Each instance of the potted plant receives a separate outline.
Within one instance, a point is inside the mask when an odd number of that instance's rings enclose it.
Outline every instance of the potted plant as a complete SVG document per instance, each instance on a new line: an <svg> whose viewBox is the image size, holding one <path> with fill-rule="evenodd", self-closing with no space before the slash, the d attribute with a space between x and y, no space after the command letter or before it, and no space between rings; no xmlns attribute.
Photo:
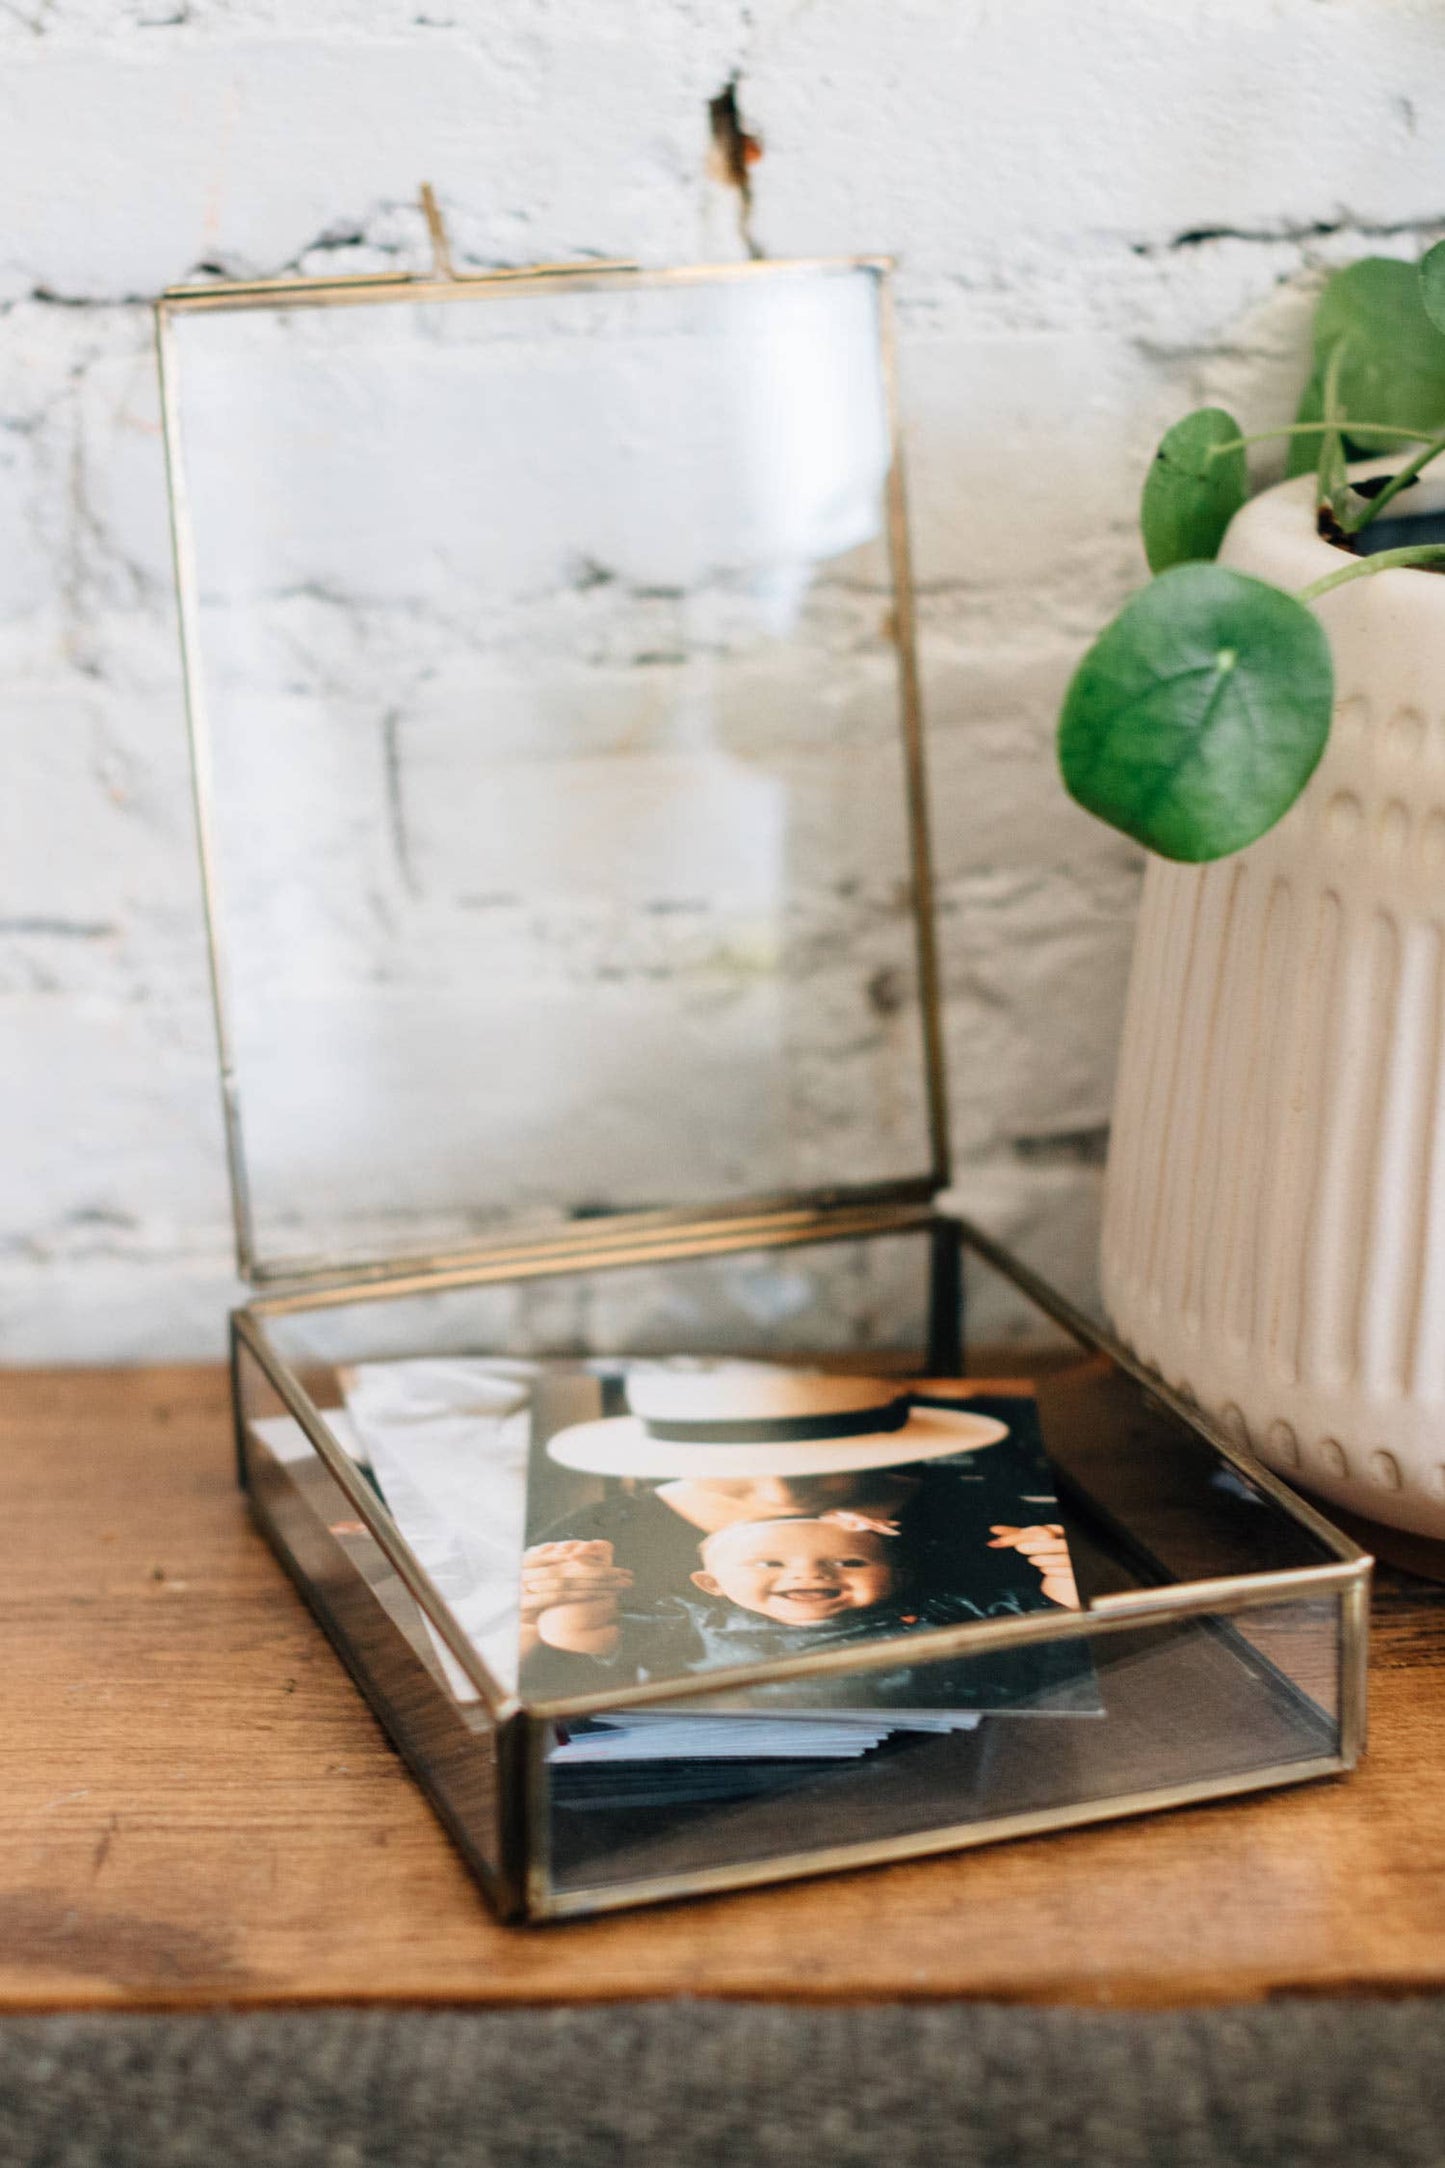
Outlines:
<svg viewBox="0 0 1445 2168"><path fill-rule="evenodd" d="M1165 436L1145 481L1141 520L1153 582L1131 599L1083 660L1065 696L1058 741L1065 784L1082 804L1150 849L1116 1091L1103 1235L1103 1297L1120 1338L1281 1472L1364 1516L1445 1539L1445 578L1445 485L1429 469L1445 449L1445 243L1418 267L1368 258L1332 278L1317 308L1313 373L1288 437L1289 478L1248 502L1247 438L1220 408L1192 413Z"/></svg>

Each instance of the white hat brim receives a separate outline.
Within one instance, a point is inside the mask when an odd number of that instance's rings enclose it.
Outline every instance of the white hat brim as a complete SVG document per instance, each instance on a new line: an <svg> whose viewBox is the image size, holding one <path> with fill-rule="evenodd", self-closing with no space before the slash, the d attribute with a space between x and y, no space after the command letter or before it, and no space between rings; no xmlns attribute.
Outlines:
<svg viewBox="0 0 1445 2168"><path fill-rule="evenodd" d="M547 1442L548 1457L577 1472L611 1476L714 1479L759 1476L783 1477L862 1472L929 1460L995 1445L1008 1435L1007 1426L996 1419L960 1410L918 1407L901 1430L836 1439L760 1442L745 1444L695 1444L657 1439L636 1416L605 1418L563 1428Z"/></svg>

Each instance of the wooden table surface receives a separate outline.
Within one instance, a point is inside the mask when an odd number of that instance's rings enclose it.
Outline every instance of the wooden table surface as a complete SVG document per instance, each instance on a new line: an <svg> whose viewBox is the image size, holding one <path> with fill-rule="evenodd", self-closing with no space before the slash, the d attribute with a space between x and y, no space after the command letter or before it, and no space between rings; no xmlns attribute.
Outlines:
<svg viewBox="0 0 1445 2168"><path fill-rule="evenodd" d="M1371 1753L1361 1771L1344 1780L917 1863L544 1929L497 1927L349 1680L249 1521L232 1479L225 1378L218 1369L0 1374L0 1528L3 1532L0 1832L0 2009L365 2001L533 2002L679 1994L819 1999L970 1997L1100 2004L1173 2004L1298 1992L1403 1992L1445 1988L1445 1593L1397 1573L1381 1573L1375 1611Z"/></svg>

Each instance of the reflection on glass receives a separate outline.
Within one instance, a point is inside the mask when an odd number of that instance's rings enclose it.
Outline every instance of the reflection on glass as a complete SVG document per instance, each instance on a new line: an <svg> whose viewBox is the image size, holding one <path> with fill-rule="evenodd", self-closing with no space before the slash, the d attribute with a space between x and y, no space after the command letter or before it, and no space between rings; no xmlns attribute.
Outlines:
<svg viewBox="0 0 1445 2168"><path fill-rule="evenodd" d="M256 1509L462 1842L516 1908L524 1856L534 1911L582 1912L725 1882L965 1842L1330 1773L1358 1753L1357 1618L1337 1578L1290 1586L1289 1575L1337 1556L1322 1536L1100 1353L1077 1346L1038 1358L992 1350L985 1374L921 1382L930 1239L913 1234L641 1265L573 1267L527 1282L260 1304L244 1328L321 1412L325 1455L242 1351L243 1443ZM567 1566L561 1588L527 1584L537 1548L603 1541L605 1590ZM492 1752L489 1707L516 1689L530 1775ZM808 1664L808 1676L741 1679L731 1665L739 1633L756 1637L748 1662ZM1203 1614L1160 1609L1166 1588L1186 1608L1199 1581L1212 1583ZM533 1675L540 1649L567 1658L567 1675ZM975 1258L969 1288L982 1307L992 1268ZM801 1376L734 1359L791 1356ZM948 1653L912 1637L942 1624ZM1083 1610L1056 1578L1070 1564ZM1120 1611L1142 1591L1149 1616Z"/></svg>
<svg viewBox="0 0 1445 2168"><path fill-rule="evenodd" d="M460 1241L492 1222L907 1177L927 1170L905 792L885 529L889 445L874 273L836 268L706 283L502 292L484 299L207 313L176 318L181 429L195 534L202 677L212 739L223 944L258 1249L273 1260Z"/></svg>
<svg viewBox="0 0 1445 2168"><path fill-rule="evenodd" d="M837 1239L644 1264L600 1265L530 1278L299 1306L267 1318L267 1331L285 1360L304 1376L337 1364L417 1355L548 1356L711 1354L860 1357L918 1368L924 1363L929 1317L931 1248L927 1230L848 1241Z"/></svg>
<svg viewBox="0 0 1445 2168"><path fill-rule="evenodd" d="M1341 1626L1337 1597L1244 1614L1183 1620L1084 1637L1103 1713L1091 1721L991 1714L974 1729L939 1735L902 1730L851 1763L798 1757L736 1764L711 1783L637 1763L572 1765L551 1748L547 1835L553 1893L563 1911L663 1895L704 1875L818 1853L845 1865L847 1848L939 1848L1018 1823L1080 1822L1187 1791L1200 1797L1248 1788L1252 1773L1278 1780L1330 1768L1341 1747L1334 1707L1314 1698L1313 1681L1338 1673ZM691 1705L700 1718L713 1703L705 1695ZM1259 1656L1256 1643L1272 1644L1274 1661Z"/></svg>

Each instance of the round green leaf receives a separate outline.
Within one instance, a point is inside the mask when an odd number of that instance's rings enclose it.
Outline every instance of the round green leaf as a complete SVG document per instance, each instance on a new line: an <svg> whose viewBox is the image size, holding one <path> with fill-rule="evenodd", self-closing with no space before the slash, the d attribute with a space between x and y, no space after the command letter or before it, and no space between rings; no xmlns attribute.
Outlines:
<svg viewBox="0 0 1445 2168"><path fill-rule="evenodd" d="M1445 335L1427 315L1420 272L1412 265L1385 258L1365 258L1336 273L1324 287L1317 309L1314 328L1315 357L1321 369L1340 338L1349 339L1338 388L1345 416L1415 430L1424 438L1445 427ZM1352 441L1368 447L1369 431L1349 431ZM1301 411L1299 419L1319 418Z"/></svg>
<svg viewBox="0 0 1445 2168"><path fill-rule="evenodd" d="M1145 479L1141 504L1141 525L1148 566L1157 573L1182 562L1214 559L1231 519L1247 499L1248 476L1239 426L1225 410L1209 406L1188 415L1166 432ZM1232 443L1229 452L1218 448Z"/></svg>
<svg viewBox="0 0 1445 2168"><path fill-rule="evenodd" d="M1333 671L1325 633L1308 608L1280 590L1229 567L1197 563L1173 567L1131 600L1085 656L1066 694L1059 730L1059 760L1067 789L1086 809L1166 858L1194 862L1223 857L1251 842L1281 818L1302 791L1325 749L1332 707Z"/></svg>
<svg viewBox="0 0 1445 2168"><path fill-rule="evenodd" d="M1445 333L1445 240L1434 245L1427 253L1419 267L1421 300L1427 315L1438 329Z"/></svg>

